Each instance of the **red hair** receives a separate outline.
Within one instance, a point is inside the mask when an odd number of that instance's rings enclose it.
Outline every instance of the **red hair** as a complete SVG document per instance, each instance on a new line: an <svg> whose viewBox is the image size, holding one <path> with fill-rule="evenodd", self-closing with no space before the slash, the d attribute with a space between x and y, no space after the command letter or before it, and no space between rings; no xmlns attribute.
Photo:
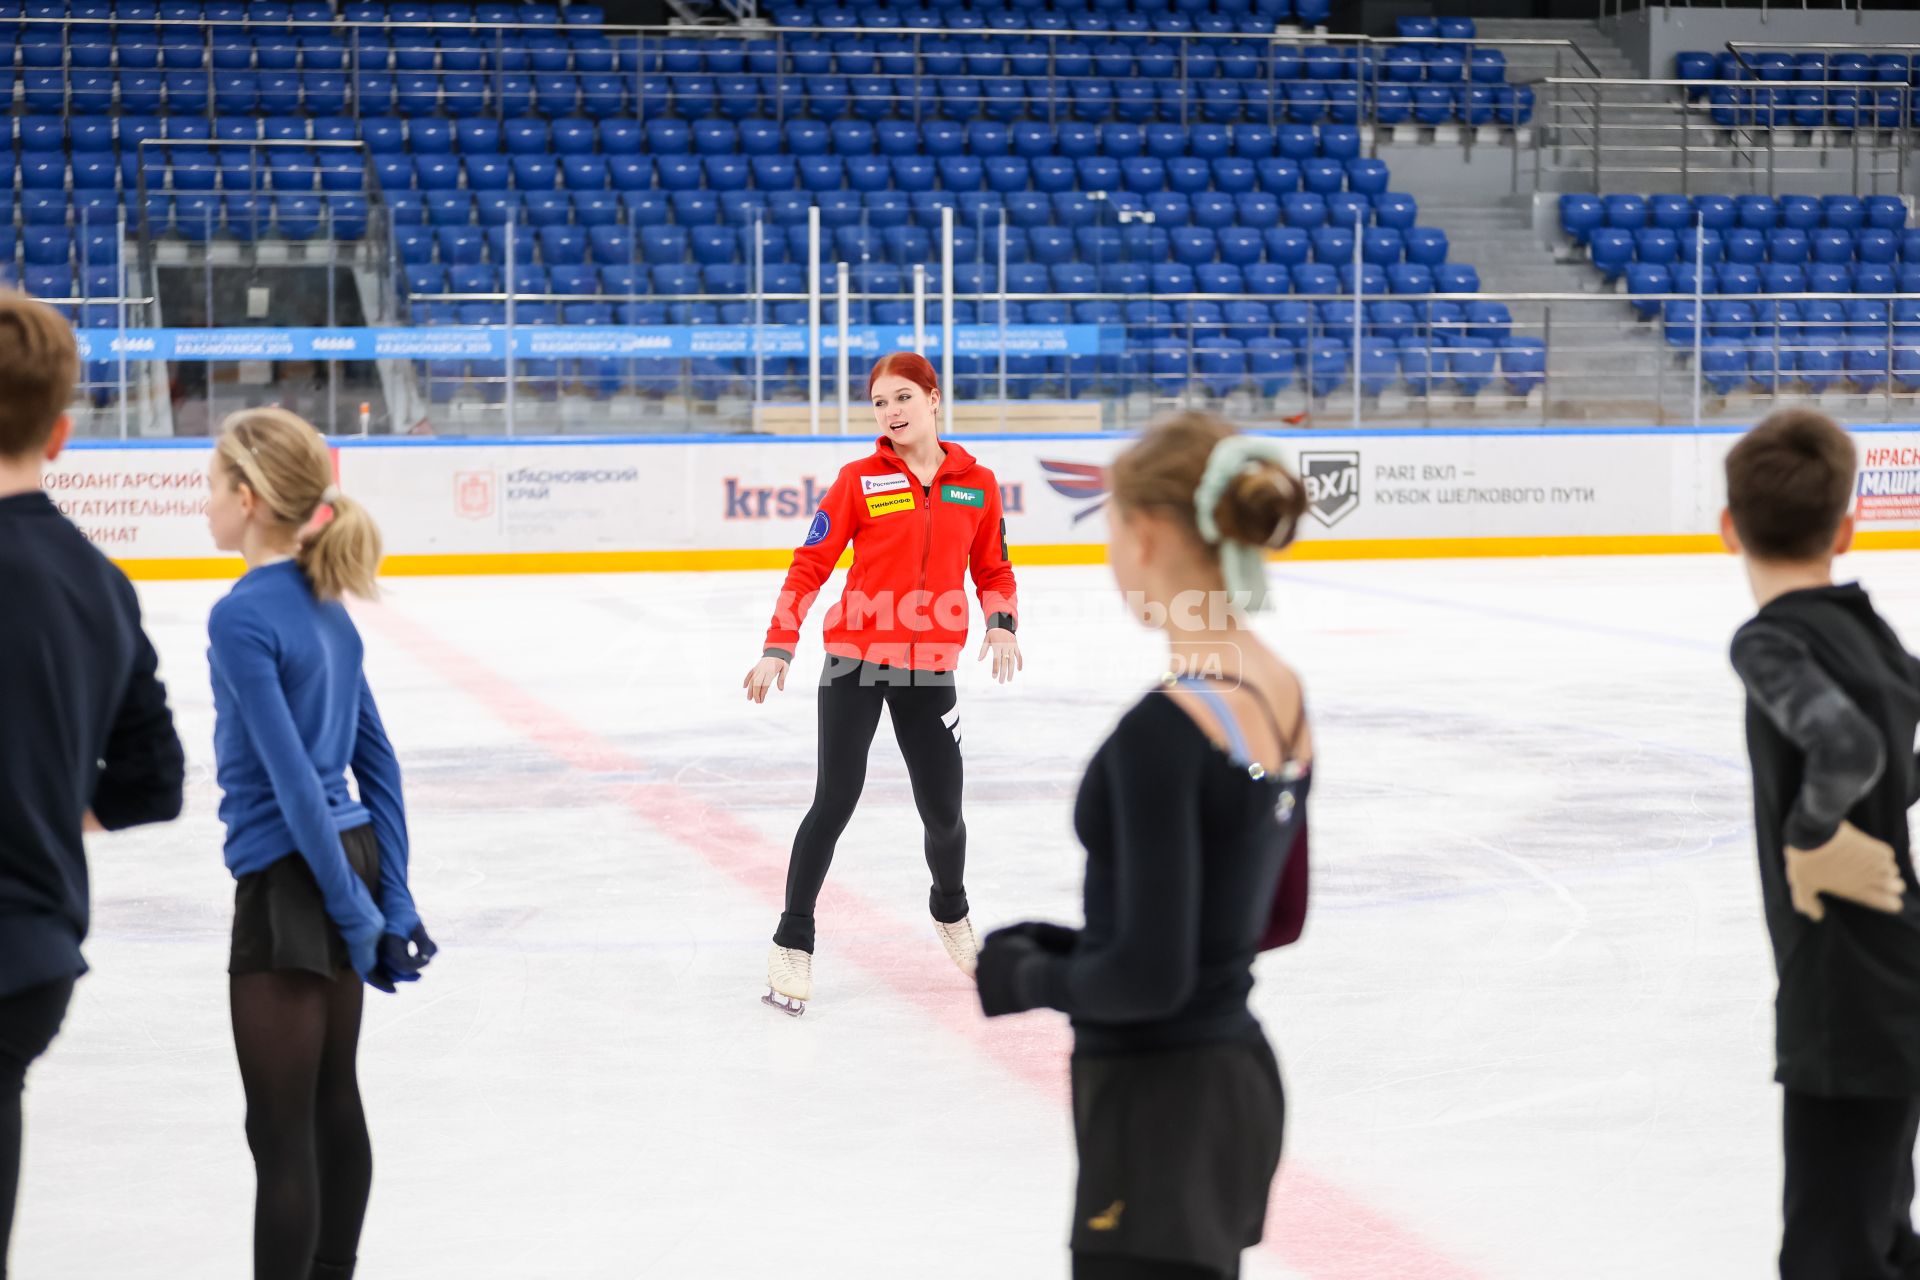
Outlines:
<svg viewBox="0 0 1920 1280"><path fill-rule="evenodd" d="M930 362L918 352L903 351L888 354L880 358L873 367L869 375L868 394L870 398L875 383L882 376L895 376L903 378L915 384L930 395L938 390L938 381L936 373Z"/></svg>

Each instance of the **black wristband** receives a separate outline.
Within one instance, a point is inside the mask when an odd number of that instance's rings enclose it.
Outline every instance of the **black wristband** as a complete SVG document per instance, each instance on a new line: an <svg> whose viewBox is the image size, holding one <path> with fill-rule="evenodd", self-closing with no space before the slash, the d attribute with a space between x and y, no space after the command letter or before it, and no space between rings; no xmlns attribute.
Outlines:
<svg viewBox="0 0 1920 1280"><path fill-rule="evenodd" d="M790 665L794 656L791 651L773 647L769 647L763 650L763 658L771 657L780 659Z"/></svg>
<svg viewBox="0 0 1920 1280"><path fill-rule="evenodd" d="M1004 612L996 612L988 616L986 625L988 630L999 628L1013 632L1017 632L1016 619L1013 614Z"/></svg>

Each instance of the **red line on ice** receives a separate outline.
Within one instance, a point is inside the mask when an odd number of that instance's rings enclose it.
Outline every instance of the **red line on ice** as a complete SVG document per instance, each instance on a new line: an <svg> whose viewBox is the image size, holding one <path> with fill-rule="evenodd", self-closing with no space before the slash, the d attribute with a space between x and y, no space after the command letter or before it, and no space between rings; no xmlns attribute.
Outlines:
<svg viewBox="0 0 1920 1280"><path fill-rule="evenodd" d="M1056 1017L984 1020L929 929L909 931L895 916L856 893L830 881L823 895L822 910L864 936L849 959L952 1034L979 1046L1005 1069L1066 1103L1067 1027ZM1339 1187L1290 1162L1283 1162L1267 1218L1265 1245L1289 1266L1316 1280L1474 1280L1475 1273ZM646 775L649 765L451 644L443 635L388 606L355 606L358 615L428 669L555 759L584 774ZM776 914L783 903L787 850L690 790L673 783L609 781L608 795L765 901Z"/></svg>

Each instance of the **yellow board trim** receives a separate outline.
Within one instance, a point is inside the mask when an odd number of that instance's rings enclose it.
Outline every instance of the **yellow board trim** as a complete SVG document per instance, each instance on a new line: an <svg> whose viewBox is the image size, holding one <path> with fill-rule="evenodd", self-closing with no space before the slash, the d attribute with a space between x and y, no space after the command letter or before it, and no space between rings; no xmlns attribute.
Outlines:
<svg viewBox="0 0 1920 1280"><path fill-rule="evenodd" d="M131 579L147 581L237 579L245 569L244 562L235 556L218 558L164 559L160 558L114 559L114 563Z"/></svg>
<svg viewBox="0 0 1920 1280"><path fill-rule="evenodd" d="M772 570L785 569L792 562L792 550L756 549L396 555L384 560L381 573L387 577ZM1546 557L1720 553L1723 549L1716 534L1350 540L1307 540L1274 558L1291 561ZM130 578L149 581L233 579L244 567L236 557L193 559L127 559L115 561ZM1012 549L1015 566L1104 564L1104 544L1017 545ZM1856 534L1855 547L1860 550L1920 550L1920 530L1865 531ZM840 557L841 569L852 563L851 550Z"/></svg>

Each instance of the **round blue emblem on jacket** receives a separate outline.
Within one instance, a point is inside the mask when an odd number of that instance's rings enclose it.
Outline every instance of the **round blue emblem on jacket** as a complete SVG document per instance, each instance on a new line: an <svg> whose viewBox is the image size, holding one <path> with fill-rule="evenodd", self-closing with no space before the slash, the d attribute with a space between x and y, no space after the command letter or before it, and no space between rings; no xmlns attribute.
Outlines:
<svg viewBox="0 0 1920 1280"><path fill-rule="evenodd" d="M830 532L831 525L828 513L823 509L816 512L809 527L804 545L813 546L825 540Z"/></svg>

